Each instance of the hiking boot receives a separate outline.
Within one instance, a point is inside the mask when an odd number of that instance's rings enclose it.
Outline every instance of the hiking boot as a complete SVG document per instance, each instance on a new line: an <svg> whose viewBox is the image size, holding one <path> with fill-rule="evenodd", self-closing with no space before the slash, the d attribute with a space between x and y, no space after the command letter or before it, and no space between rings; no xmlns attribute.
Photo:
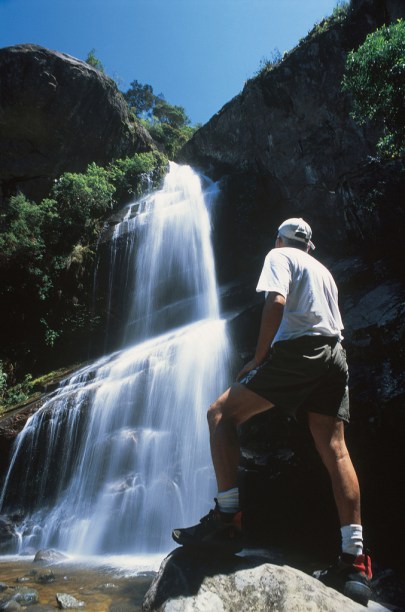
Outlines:
<svg viewBox="0 0 405 612"><path fill-rule="evenodd" d="M356 602L366 606L371 596L371 590L370 581L372 577L371 562L370 556L366 554L356 556L345 553L343 553L336 563L327 569L315 572L313 576L321 581L327 586L335 589Z"/></svg>
<svg viewBox="0 0 405 612"><path fill-rule="evenodd" d="M204 549L220 549L221 551L233 553L239 552L243 548L242 543L241 522L242 514L240 511L232 514L220 512L216 499L216 507L200 520L199 524L186 528L172 530L172 538L179 544L190 547L194 547Z"/></svg>

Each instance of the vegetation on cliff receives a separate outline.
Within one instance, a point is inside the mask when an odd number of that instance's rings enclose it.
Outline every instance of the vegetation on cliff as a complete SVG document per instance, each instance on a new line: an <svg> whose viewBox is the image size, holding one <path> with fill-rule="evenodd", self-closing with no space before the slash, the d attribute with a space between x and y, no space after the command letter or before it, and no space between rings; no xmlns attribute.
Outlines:
<svg viewBox="0 0 405 612"><path fill-rule="evenodd" d="M3 305L2 330L2 345L0 355L0 404L9 404L23 399L29 389L30 378L23 374L27 369L40 371L45 356L57 361L61 350L66 350L66 340L81 343L98 326L99 318L91 313L90 302L91 279L85 277L95 254L95 246L106 219L113 210L141 194L146 174L156 186L165 172L168 160L163 154L154 151L115 161L104 168L92 162L84 173L65 173L55 183L48 198L38 203L30 201L22 194L13 195L5 204L0 216L0 298Z"/></svg>
<svg viewBox="0 0 405 612"><path fill-rule="evenodd" d="M164 98L163 94L155 95L152 86L148 84L141 84L135 79L131 84L129 89L123 94L131 110L136 118L139 119L155 141L165 151L169 157L173 159L182 146L189 140L199 126L191 126L190 121L183 107L169 104Z"/></svg>
<svg viewBox="0 0 405 612"><path fill-rule="evenodd" d="M378 149L381 154L392 158L399 157L405 153L405 22L400 20L395 24L382 27L368 35L364 43L356 50L351 51L348 56L346 66L346 71L343 82L343 90L352 93L354 104L352 115L360 123L365 123L368 119L383 128L383 134L378 143Z"/></svg>

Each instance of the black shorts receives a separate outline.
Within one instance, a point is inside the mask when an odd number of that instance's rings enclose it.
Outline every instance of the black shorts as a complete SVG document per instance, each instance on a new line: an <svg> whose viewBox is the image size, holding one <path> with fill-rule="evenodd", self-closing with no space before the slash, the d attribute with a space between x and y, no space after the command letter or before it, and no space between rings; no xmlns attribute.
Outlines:
<svg viewBox="0 0 405 612"><path fill-rule="evenodd" d="M255 369L247 373L239 382L255 393L266 399L289 415L295 415L297 411L313 412L335 417L347 422L350 418L348 387L348 369L345 351L337 338L322 336L303 336L296 339L278 342L274 345L263 363Z"/></svg>

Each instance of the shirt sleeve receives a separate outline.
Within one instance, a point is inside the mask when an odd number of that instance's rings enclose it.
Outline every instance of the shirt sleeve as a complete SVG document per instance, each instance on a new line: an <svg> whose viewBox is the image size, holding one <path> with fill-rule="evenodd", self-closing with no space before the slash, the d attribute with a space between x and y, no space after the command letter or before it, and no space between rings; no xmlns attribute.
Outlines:
<svg viewBox="0 0 405 612"><path fill-rule="evenodd" d="M280 294L286 299L289 292L291 277L291 272L288 258L282 253L280 249L273 249L266 256L263 267L256 289L257 292L275 292Z"/></svg>

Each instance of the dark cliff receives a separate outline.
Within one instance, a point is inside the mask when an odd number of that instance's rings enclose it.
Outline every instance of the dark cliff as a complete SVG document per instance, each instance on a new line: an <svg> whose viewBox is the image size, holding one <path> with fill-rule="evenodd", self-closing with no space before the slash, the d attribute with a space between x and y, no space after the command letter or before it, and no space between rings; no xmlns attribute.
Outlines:
<svg viewBox="0 0 405 612"><path fill-rule="evenodd" d="M148 133L139 125L130 120L127 106L113 81L86 63L67 55L30 44L26 44L0 49L0 198L10 196L18 190L37 201L48 194L52 181L66 171L78 172L84 171L89 163L93 161L101 165L113 159L152 149L152 142Z"/></svg>

